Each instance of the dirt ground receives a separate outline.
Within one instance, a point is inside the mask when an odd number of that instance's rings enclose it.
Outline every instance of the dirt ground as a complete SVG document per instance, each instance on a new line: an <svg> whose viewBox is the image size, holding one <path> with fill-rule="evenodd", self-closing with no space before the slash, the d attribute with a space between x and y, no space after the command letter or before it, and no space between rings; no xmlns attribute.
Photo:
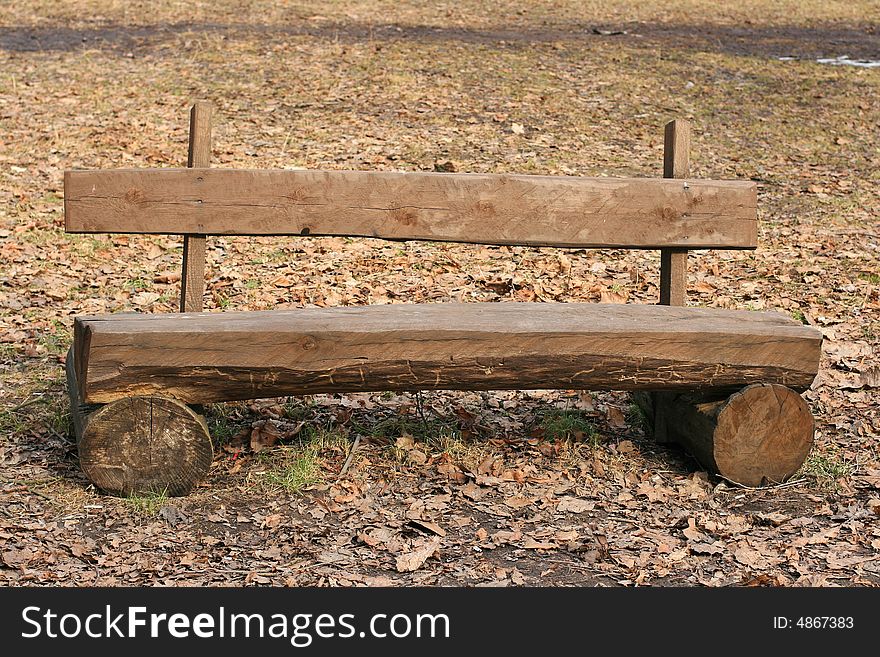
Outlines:
<svg viewBox="0 0 880 657"><path fill-rule="evenodd" d="M880 8L875 2L743 1L722 9L706 1L518 2L399 2L28 2L0 7L0 582L7 585L192 585L739 586L880 584L880 236L880 69L840 62L880 59ZM180 238L64 235L62 171L69 168L180 166L186 162L186 108L197 98L216 104L214 163L227 167L293 167L660 176L664 122L685 117L694 124L692 176L757 180L761 244L755 252L695 251L689 261L689 297L691 305L781 311L824 332L821 372L806 397L816 418L816 444L801 473L782 486L748 490L707 475L686 453L650 441L627 394L581 391L330 395L209 406L207 414L217 446L209 478L188 498L112 497L94 491L79 471L62 378L74 315L115 311L172 312L179 292ZM570 301L653 302L658 296L658 253L489 247L305 238L211 238L208 250L207 308L216 311L426 301Z"/></svg>

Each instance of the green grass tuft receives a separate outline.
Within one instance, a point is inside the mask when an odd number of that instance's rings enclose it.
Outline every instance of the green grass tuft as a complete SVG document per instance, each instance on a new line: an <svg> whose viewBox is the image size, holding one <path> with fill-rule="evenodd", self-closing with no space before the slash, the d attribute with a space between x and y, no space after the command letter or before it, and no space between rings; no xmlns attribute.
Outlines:
<svg viewBox="0 0 880 657"><path fill-rule="evenodd" d="M130 496L123 498L125 502L134 513L142 517L153 518L157 517L162 507L166 506L169 498L164 490L160 492L152 492L128 495Z"/></svg>
<svg viewBox="0 0 880 657"><path fill-rule="evenodd" d="M587 442L595 446L598 442L598 433L583 413L579 411L567 410L550 410L541 417L540 425L544 430L545 438L549 440L571 440Z"/></svg>
<svg viewBox="0 0 880 657"><path fill-rule="evenodd" d="M279 464L272 463L273 467L259 474L259 481L264 487L274 491L282 490L292 494L299 494L304 488L321 481L321 469L318 456L318 451L315 447L308 445L300 449L288 447L280 448L284 451L295 452L284 457ZM275 450L276 457L279 450ZM273 462L277 459L273 458Z"/></svg>
<svg viewBox="0 0 880 657"><path fill-rule="evenodd" d="M801 475L813 480L817 488L833 492L839 490L839 480L851 476L853 472L853 464L834 453L822 453L814 450L808 457L801 469Z"/></svg>

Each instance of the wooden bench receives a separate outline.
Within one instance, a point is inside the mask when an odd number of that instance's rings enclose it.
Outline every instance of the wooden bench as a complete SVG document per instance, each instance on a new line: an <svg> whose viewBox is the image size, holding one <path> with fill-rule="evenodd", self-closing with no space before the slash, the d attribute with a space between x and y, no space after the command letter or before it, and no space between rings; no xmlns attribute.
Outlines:
<svg viewBox="0 0 880 657"><path fill-rule="evenodd" d="M191 111L189 168L65 172L65 229L72 233L142 233L184 235L181 314L114 314L77 318L67 368L80 460L85 473L100 489L122 494L154 489L183 495L205 476L213 455L206 424L191 404L329 392L524 389L610 389L635 391L658 440L682 443L710 470L746 486L782 481L798 470L812 445L813 419L801 395L818 373L821 333L778 313L684 307L688 249L755 249L757 241L756 188L754 182L687 179L689 131L687 123L675 120L666 129L664 179L338 171L209 169L211 107L198 102ZM203 313L205 235L338 236L572 248L661 249L661 305L558 303L435 303L274 311Z"/></svg>

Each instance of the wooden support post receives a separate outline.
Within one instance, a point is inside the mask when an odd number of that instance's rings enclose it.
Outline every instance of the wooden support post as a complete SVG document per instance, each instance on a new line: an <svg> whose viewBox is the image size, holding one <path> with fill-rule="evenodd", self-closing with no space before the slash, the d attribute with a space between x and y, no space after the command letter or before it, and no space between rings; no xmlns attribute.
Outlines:
<svg viewBox="0 0 880 657"><path fill-rule="evenodd" d="M661 249L660 304L682 306L686 304L687 256L687 249ZM689 155L691 130L689 122L682 120L670 121L665 127L664 144L664 178L686 178L689 174Z"/></svg>
<svg viewBox="0 0 880 657"><path fill-rule="evenodd" d="M180 312L199 312L203 310L204 280L206 257L206 239L204 235L185 235L183 245L183 266L181 280ZM212 105L204 101L197 101L191 108L190 115L188 168L206 168L210 166Z"/></svg>
<svg viewBox="0 0 880 657"><path fill-rule="evenodd" d="M686 449L708 470L736 483L749 486L757 486L784 482L798 471L805 460L813 443L814 421L808 406L798 393L784 386L775 384L753 384L732 395L657 393L650 395L637 395L635 399L647 416L655 418L655 434L669 442L678 443Z"/></svg>
<svg viewBox="0 0 880 657"><path fill-rule="evenodd" d="M686 306L687 259L688 253L686 249L663 248L661 252L660 275L660 305ZM686 178L689 173L690 123L683 120L675 120L666 124L664 134L664 178ZM654 393L634 393L634 399L648 415L654 429L655 440L660 443L669 442L665 429L665 419L662 415L664 405L657 400L674 393L652 392Z"/></svg>
<svg viewBox="0 0 880 657"><path fill-rule="evenodd" d="M82 403L76 374L74 348L70 348L66 360L67 380L78 453L83 472L95 486L108 493L124 495L162 493L172 496L185 495L206 476L213 458L212 445L205 419L180 401L157 397L129 397L104 405Z"/></svg>

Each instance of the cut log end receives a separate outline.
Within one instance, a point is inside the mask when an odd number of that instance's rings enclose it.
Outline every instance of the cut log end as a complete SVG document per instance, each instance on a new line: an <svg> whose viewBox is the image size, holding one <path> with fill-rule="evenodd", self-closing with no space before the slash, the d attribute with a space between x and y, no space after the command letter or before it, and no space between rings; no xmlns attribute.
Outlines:
<svg viewBox="0 0 880 657"><path fill-rule="evenodd" d="M155 493L178 496L187 494L205 477L212 461L212 446L205 420L182 402L156 397L132 397L116 401L101 408L88 417L78 438L78 448L81 466L87 477L99 488L107 492L124 495Z"/></svg>
<svg viewBox="0 0 880 657"><path fill-rule="evenodd" d="M661 442L676 442L689 451L705 468L733 482L748 486L761 486L784 482L797 472L804 462L812 446L814 430L814 420L807 404L797 392L779 384L753 384L728 397L691 394L656 393L650 396L650 405L645 395L636 400L653 421L656 438Z"/></svg>
<svg viewBox="0 0 880 657"><path fill-rule="evenodd" d="M720 474L735 482L752 486L784 482L797 472L804 462L812 446L814 433L814 420L806 402L798 393L782 385L763 384L750 386L731 396L718 414L714 445L714 459Z"/></svg>

